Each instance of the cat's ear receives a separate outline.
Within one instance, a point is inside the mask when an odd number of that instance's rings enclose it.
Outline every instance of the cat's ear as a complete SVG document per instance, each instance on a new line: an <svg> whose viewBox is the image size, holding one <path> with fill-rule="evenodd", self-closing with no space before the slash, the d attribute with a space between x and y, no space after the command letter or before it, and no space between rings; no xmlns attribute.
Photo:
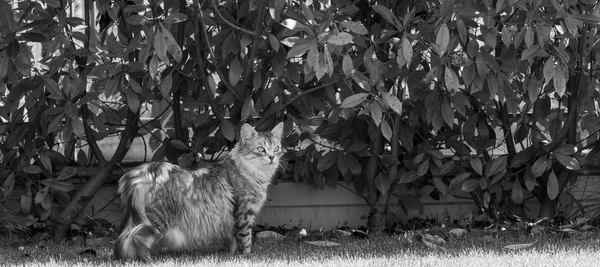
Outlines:
<svg viewBox="0 0 600 267"><path fill-rule="evenodd" d="M281 122L275 126L271 132L273 136L278 137L276 138L281 138L283 133L283 122Z"/></svg>
<svg viewBox="0 0 600 267"><path fill-rule="evenodd" d="M241 140L246 140L254 137L257 133L251 125L247 123L244 123L242 126L240 134Z"/></svg>

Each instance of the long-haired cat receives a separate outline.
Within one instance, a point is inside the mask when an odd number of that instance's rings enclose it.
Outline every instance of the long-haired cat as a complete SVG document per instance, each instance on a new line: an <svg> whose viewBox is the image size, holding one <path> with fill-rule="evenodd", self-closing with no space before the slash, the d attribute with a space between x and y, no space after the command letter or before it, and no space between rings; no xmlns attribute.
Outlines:
<svg viewBox="0 0 600 267"><path fill-rule="evenodd" d="M247 123L241 127L240 140L222 161L194 170L190 170L165 162L157 162L145 164L134 169L123 175L119 182L118 189L124 210L121 228L121 233L116 242L114 253L115 259L140 260L151 261L151 252L160 247L165 247L169 250L186 250L203 249L216 246L223 246L233 253L239 252L250 253L252 241L252 228L255 218L266 200L268 186L278 167L283 150L281 146L283 123L279 123L271 132L257 132Z"/></svg>

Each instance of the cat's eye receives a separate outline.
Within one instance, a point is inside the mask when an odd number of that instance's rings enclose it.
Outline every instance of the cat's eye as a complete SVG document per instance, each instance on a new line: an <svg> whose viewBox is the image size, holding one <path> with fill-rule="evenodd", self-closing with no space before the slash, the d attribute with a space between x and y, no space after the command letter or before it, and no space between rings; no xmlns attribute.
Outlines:
<svg viewBox="0 0 600 267"><path fill-rule="evenodd" d="M261 146L257 148L258 151L262 153L266 152L265 151L265 148Z"/></svg>
<svg viewBox="0 0 600 267"><path fill-rule="evenodd" d="M280 149L280 147L278 146L276 146L273 151L276 152L278 152Z"/></svg>

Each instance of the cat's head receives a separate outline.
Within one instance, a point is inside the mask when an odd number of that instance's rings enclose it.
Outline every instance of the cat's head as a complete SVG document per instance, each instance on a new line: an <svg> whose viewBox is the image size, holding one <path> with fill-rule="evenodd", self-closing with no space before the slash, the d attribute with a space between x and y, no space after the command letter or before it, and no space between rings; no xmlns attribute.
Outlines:
<svg viewBox="0 0 600 267"><path fill-rule="evenodd" d="M251 126L246 123L242 126L240 134L239 151L245 159L254 164L262 166L267 165L278 166L281 158L284 152L281 142L283 130L283 123L280 123L270 131L258 132Z"/></svg>

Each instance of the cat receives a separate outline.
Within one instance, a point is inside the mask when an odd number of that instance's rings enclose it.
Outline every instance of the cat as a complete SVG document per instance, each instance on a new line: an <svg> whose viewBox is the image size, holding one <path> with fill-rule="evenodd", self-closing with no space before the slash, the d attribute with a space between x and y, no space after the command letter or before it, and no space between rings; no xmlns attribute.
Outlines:
<svg viewBox="0 0 600 267"><path fill-rule="evenodd" d="M145 164L129 171L119 179L118 189L124 210L121 227L121 232L116 242L114 253L114 259L151 261L151 253L161 247L174 251L204 249L219 245L233 254L240 252L246 254L251 252L252 238L252 226L266 199L268 187L279 166L283 150L281 143L283 123L279 123L271 132L258 132L246 122L241 128L239 141L222 161L215 163L207 163L202 167L193 170L189 170L167 162L154 162Z"/></svg>

